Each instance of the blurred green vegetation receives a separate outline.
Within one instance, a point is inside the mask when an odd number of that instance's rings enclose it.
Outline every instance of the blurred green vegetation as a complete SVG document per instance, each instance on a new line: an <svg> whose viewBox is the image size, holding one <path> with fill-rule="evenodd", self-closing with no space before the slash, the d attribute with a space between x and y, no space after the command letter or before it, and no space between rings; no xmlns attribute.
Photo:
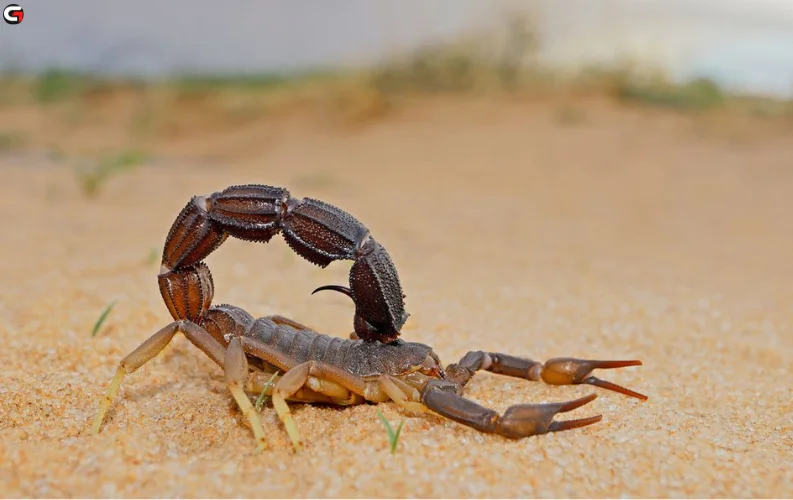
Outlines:
<svg viewBox="0 0 793 500"><path fill-rule="evenodd" d="M303 83L311 81L320 82L338 77L336 72L315 70L302 72L284 73L245 74L229 75L183 75L174 79L173 83L183 92L192 92L215 91L221 89L236 91L246 91L259 92L282 88L298 83Z"/></svg>
<svg viewBox="0 0 793 500"><path fill-rule="evenodd" d="M674 83L661 76L652 81L640 82L634 64L628 62L596 69L584 68L576 75L560 78L556 71L538 62L540 40L537 20L530 16L513 14L506 18L497 36L472 34L448 41L427 44L407 53L389 58L365 72L328 69L275 73L246 73L227 75L186 74L164 81L146 81L139 79L112 80L95 75L55 68L30 79L35 100L42 103L51 103L80 97L108 86L125 85L142 89L164 85L184 94L227 91L265 92L313 83L329 83L363 78L368 84L385 92L424 93L466 91L487 87L520 88L540 82L560 84L578 84L586 80L611 81L618 89L616 97L657 105L686 109L700 109L700 102L707 102L706 108L723 101L724 93L714 82L708 80ZM663 68L651 68L656 75L663 75Z"/></svg>
<svg viewBox="0 0 793 500"><path fill-rule="evenodd" d="M561 71L539 62L540 41L537 22L530 17L513 15L507 18L498 36L471 35L450 41L425 45L407 53L391 57L367 70L348 71L323 69L288 73L253 73L230 75L187 74L166 80L114 79L55 68L36 76L0 75L0 89L8 102L8 95L16 96L15 102L23 101L50 104L82 100L122 89L140 93L167 90L174 99L188 101L243 93L248 96L293 93L298 97L305 88L322 89L335 104L350 105L350 96L356 92L377 96L384 102L400 97L445 93L505 91L510 92L597 91L621 101L686 111L702 111L724 106L743 96L731 95L710 79L698 79L687 82L676 82L667 77L663 68L649 68L640 71L637 64L628 60L610 67L584 67L577 71Z"/></svg>
<svg viewBox="0 0 793 500"><path fill-rule="evenodd" d="M646 104L667 107L684 110L705 110L719 107L727 102L728 96L716 83L708 79L698 79L682 84L675 84L665 80L651 82L641 85L628 81L619 87L619 98L628 101L636 101Z"/></svg>
<svg viewBox="0 0 793 500"><path fill-rule="evenodd" d="M86 92L103 84L100 80L92 76L66 70L54 69L43 72L33 83L32 90L34 99L39 103L46 104L82 96Z"/></svg>
<svg viewBox="0 0 793 500"><path fill-rule="evenodd" d="M143 152L136 150L126 150L106 156L93 163L88 167L75 170L75 174L81 189L84 195L90 198L97 196L101 189L109 179L116 175L127 171L140 164L145 160L145 156Z"/></svg>
<svg viewBox="0 0 793 500"><path fill-rule="evenodd" d="M8 151L18 150L25 146L27 138L24 134L16 131L0 131L0 153Z"/></svg>
<svg viewBox="0 0 793 500"><path fill-rule="evenodd" d="M22 105L39 111L26 128L0 114L0 153L35 147L73 151L71 136L83 127L109 135L102 138L108 148L122 153L108 153L92 167L78 171L78 179L86 196L94 196L108 179L138 162L140 155L129 153L149 148L154 140L163 143L193 135L211 137L293 111L309 110L334 125L355 126L382 118L417 98L452 95L528 96L532 98L554 100L554 118L559 124L574 125L587 121L586 113L575 103L575 98L596 96L627 105L662 108L676 112L704 114L720 110L733 110L759 117L793 117L793 102L733 94L707 78L681 82L671 79L663 68L641 66L642 61L627 60L611 66L560 69L541 62L537 23L530 18L512 16L496 36L473 35L446 42L426 45L407 53L395 55L370 68L357 70L321 70L287 73L253 73L221 76L190 74L163 80L117 79L54 68L38 75L0 74L0 109ZM316 178L303 180L308 184L325 184L329 181L318 174Z"/></svg>
<svg viewBox="0 0 793 500"><path fill-rule="evenodd" d="M36 103L44 105L83 101L108 93L123 91L141 94L166 91L176 100L208 99L243 93L249 96L275 94L283 96L293 91L296 98L305 89L323 89L332 102L342 96L348 101L351 92L373 93L385 100L408 96L479 92L559 92L579 91L588 93L599 92L620 101L687 111L698 111L718 108L737 101L756 100L751 97L732 94L711 80L701 79L685 82L675 82L665 76L662 69L654 68L651 77L628 61L611 67L583 68L576 72L560 72L536 62L538 43L536 35L523 24L513 22L505 42L497 49L472 40L423 46L408 54L391 58L367 70L345 71L320 70L303 72L224 75L184 75L166 80L145 80L109 78L59 69L50 70L35 76L0 74L0 90L4 96L2 103ZM769 102L782 102L762 98L767 112ZM0 149L8 144L7 136L0 144Z"/></svg>

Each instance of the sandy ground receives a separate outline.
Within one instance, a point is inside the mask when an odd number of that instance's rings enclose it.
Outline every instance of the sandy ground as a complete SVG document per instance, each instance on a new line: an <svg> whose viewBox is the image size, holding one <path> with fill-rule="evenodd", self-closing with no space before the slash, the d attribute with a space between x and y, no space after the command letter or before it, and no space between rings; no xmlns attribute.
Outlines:
<svg viewBox="0 0 793 500"><path fill-rule="evenodd" d="M422 107L354 132L287 129L249 160L213 165L148 165L112 178L96 200L82 197L68 168L7 157L2 159L0 293L0 495L39 497L127 496L577 497L791 497L793 489L793 406L790 383L793 354L793 148L788 131L773 135L702 134L701 121L664 112L591 105L575 124L559 119L552 106L460 103ZM191 196L246 182L271 183L342 206L365 222L397 262L411 315L402 337L431 344L447 363L476 348L542 359L558 356L644 360L644 366L600 373L605 378L649 394L647 403L586 386L556 387L481 373L469 386L469 396L499 411L514 403L568 400L596 391L601 397L570 417L603 413L602 423L584 429L516 441L485 435L435 416L414 416L389 405L379 406L392 423L406 421L397 452L392 455L375 406L347 408L295 406L294 416L306 439L305 451L295 456L271 406L261 411L271 449L254 456L252 435L224 387L222 372L182 337L126 381L101 433L94 438L85 431L119 359L170 320L157 290L152 250L159 249L174 217ZM265 246L230 240L208 259L216 284L216 303L231 302L260 316L279 312L343 337L351 328L352 306L344 296L309 294L318 285L346 282L347 262L320 270L296 257L280 238ZM89 336L95 319L111 300L118 301L98 336Z"/></svg>

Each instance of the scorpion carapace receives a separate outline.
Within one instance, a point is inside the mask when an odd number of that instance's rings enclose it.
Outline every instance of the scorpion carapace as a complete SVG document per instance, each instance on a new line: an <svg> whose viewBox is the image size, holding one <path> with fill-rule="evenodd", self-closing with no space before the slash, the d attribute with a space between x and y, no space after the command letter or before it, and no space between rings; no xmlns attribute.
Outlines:
<svg viewBox="0 0 793 500"><path fill-rule="evenodd" d="M465 386L478 370L557 385L589 384L645 400L646 396L590 375L593 370L641 365L640 361L598 361L559 357L543 363L504 354L481 351L468 352L459 362L443 367L439 358L428 345L404 341L397 337L407 318L397 272L385 249L372 238L364 226L346 212L318 200L291 198L286 190L265 185L235 186L209 196L194 197L182 211L167 236L159 282L160 292L175 321L154 334L120 362L115 375L102 399L91 430L97 433L125 376L151 360L180 332L224 370L227 386L250 425L260 450L265 444L264 429L248 394L266 392L296 449L302 441L286 401L330 403L344 405L393 401L408 411L431 411L483 432L518 438L587 426L602 420L600 415L555 422L556 414L573 410L595 400L596 394L561 403L512 405L502 415L462 396ZM336 290L349 296L355 304L354 333L347 339L323 335L295 321L277 315L258 319L232 305L211 306L214 290L211 273L202 260L229 236L254 241L268 241L280 230L291 248L311 262L324 267L335 259L353 259L349 288L333 284L316 290Z"/></svg>
<svg viewBox="0 0 793 500"><path fill-rule="evenodd" d="M308 198L293 199L286 189L261 185L231 186L210 196L195 196L179 214L168 235L164 247L160 283L160 289L174 319L201 320L200 316L189 316L181 313L197 313L195 309L180 311L174 309L172 291L176 289L193 294L195 299L206 295L197 289L183 289L184 271L202 265L201 261L222 244L228 236L250 241L267 242L279 232L294 251L307 260L323 268L337 260L352 260L349 288L339 287L353 299L355 310L353 325L356 335L363 340L392 341L397 338L408 316L404 306L404 297L396 268L386 250L370 234L364 225L348 213L328 203ZM208 275L202 282L212 282ZM183 287L170 283L177 280Z"/></svg>

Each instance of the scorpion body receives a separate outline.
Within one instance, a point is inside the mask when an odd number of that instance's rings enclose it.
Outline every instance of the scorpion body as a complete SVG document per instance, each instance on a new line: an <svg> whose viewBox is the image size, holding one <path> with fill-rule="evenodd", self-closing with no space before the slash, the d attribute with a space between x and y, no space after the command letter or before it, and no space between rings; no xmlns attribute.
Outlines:
<svg viewBox="0 0 793 500"><path fill-rule="evenodd" d="M419 343L397 342L392 343L370 342L357 339L345 339L321 334L306 328L296 328L289 324L278 323L270 317L258 319L250 325L250 329L245 332L244 336L253 339L289 355L291 359L298 363L313 361L338 367L354 376L365 379L384 374L397 375L408 372L411 368L421 366L431 351L430 347Z"/></svg>
<svg viewBox="0 0 793 500"><path fill-rule="evenodd" d="M233 186L212 195L194 197L180 213L167 236L158 280L160 292L175 321L153 335L120 362L115 375L102 400L91 430L97 434L124 377L150 360L180 332L224 370L227 386L253 430L259 450L265 447L264 429L248 394L267 392L296 449L300 447L301 438L286 401L333 403L341 405L394 401L406 410L420 412L429 410L481 431L517 438L580 427L599 422L601 415L556 422L553 416L588 404L596 395L559 403L513 405L501 414L463 397L464 387L478 370L553 384L590 384L645 400L646 396L590 375L593 370L640 365L640 361L600 361L558 357L542 363L504 354L472 350L458 362L444 367L430 346L399 339L400 331L408 317L396 268L384 247L374 240L364 225L345 211L318 200L292 198L286 189L260 185ZM266 242L280 232L293 251L322 268L336 260L352 260L348 287L331 284L314 290L336 290L350 297L356 306L350 339L326 336L282 315L256 319L238 307L225 304L212 307L214 286L209 268L202 261L230 236L251 241Z"/></svg>

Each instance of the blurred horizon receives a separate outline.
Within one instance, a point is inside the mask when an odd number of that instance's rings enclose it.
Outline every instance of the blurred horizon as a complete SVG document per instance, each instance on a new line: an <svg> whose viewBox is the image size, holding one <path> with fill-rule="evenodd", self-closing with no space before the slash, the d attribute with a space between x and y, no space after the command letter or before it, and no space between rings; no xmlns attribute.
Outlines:
<svg viewBox="0 0 793 500"><path fill-rule="evenodd" d="M390 55L406 52L429 43L453 40L465 36L485 37L502 35L507 17L515 12L536 23L536 34L539 38L538 59L550 66L576 68L620 63L627 60L665 71L675 82L707 77L730 91L786 98L793 94L793 2L730 0L604 0L594 3L583 0L487 0L386 0L371 2L365 0L307 1L294 3L240 1L235 11L207 0L156 2L152 0L111 4L98 0L74 0L68 3L58 2L20 3L26 11L24 23L0 28L0 72L38 72L53 68L121 76L160 77L191 73L223 75L245 73L266 74L326 68L354 68L374 65Z"/></svg>

